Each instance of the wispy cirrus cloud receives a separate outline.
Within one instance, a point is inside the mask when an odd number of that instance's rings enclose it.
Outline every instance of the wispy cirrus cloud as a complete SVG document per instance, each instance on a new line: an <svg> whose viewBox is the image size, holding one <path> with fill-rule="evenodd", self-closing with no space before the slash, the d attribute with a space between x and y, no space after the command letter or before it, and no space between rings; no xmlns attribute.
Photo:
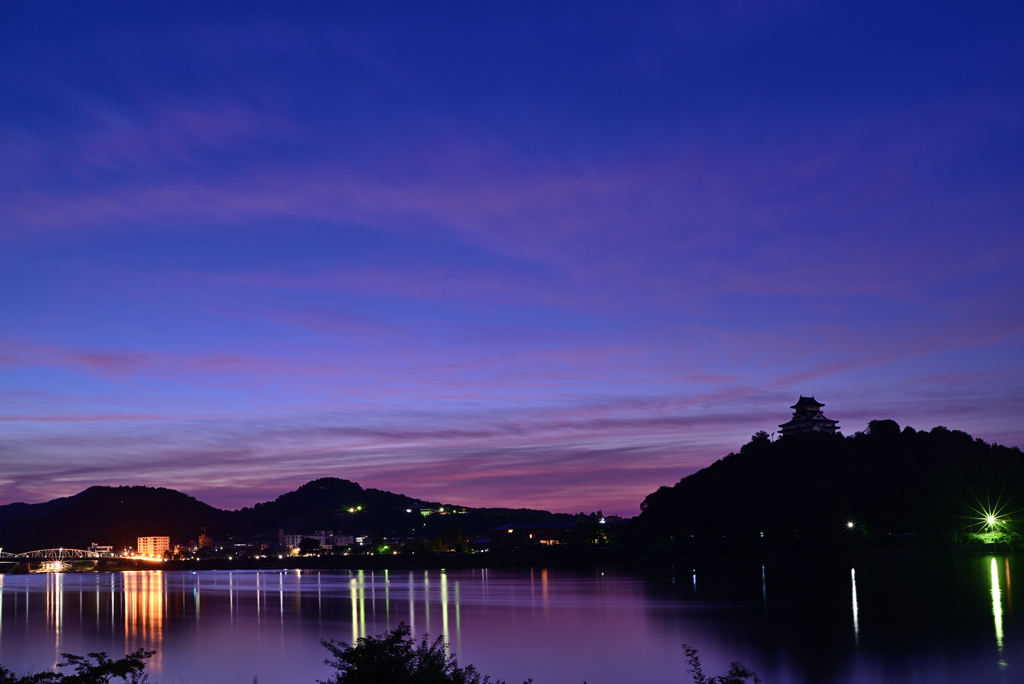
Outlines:
<svg viewBox="0 0 1024 684"><path fill-rule="evenodd" d="M432 499L578 509L634 507L648 491L739 447L753 431L782 423L797 393L816 394L847 432L883 416L920 427L940 423L1018 444L1024 304L1019 148L1021 115L1016 20L993 8L969 12L974 32L922 29L916 11L894 9L886 22L864 23L854 10L798 4L792 7L555 11L473 9L452 24L443 10L414 8L395 16L343 9L310 17L292 11L198 22L131 14L112 24L73 10L37 22L27 5L3 25L0 96L0 467L13 473L0 496L38 498L99 482L175 485L220 501L250 504L319 475L338 475ZM941 7L930 16L949 28L965 18Z"/></svg>
<svg viewBox="0 0 1024 684"><path fill-rule="evenodd" d="M500 505L632 512L647 494L734 450L758 429L771 430L787 417L785 406L795 398L787 388L741 388L706 395L603 400L561 399L544 408L447 408L327 414L302 412L286 417L204 419L175 416L126 421L117 431L76 426L88 421L72 421L56 430L19 428L0 443L0 454L9 483L3 489L5 498L39 498L44 491L70 493L96 482L114 484L130 482L179 487L216 505L252 505L262 495L269 499L314 477L337 476L431 500L479 506ZM891 393L880 403L870 387L827 397L830 417L838 417L847 433L865 427L867 420L887 416L926 430L933 415L951 415L948 398L928 383L902 397ZM965 421L999 417L968 412L961 414ZM1011 399L996 383L991 396ZM97 416L99 423L116 422L117 416Z"/></svg>

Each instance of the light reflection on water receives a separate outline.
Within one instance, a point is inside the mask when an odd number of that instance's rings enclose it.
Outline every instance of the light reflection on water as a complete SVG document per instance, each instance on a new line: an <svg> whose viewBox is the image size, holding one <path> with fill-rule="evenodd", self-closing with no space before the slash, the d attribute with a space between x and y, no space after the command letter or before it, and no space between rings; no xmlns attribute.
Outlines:
<svg viewBox="0 0 1024 684"><path fill-rule="evenodd" d="M475 663L482 672L511 681L564 682L679 682L684 671L682 642L698 647L707 672L722 673L730 661L740 660L771 682L1008 681L1024 661L1024 636L1012 626L1011 559L988 557L958 561L922 559L915 571L889 560L845 566L848 580L824 567L803 577L799 566L701 567L703 595L697 591L695 567L692 584L606 569L583 573L542 568L515 570L125 572L84 574L0 575L0 662L17 672L53 668L63 652L84 653L101 650L117 657L138 648L157 651L149 667L152 681L197 683L226 681L309 682L329 676L319 639L332 638L353 642L407 622L415 635L443 636L463 664ZM970 580L958 584L959 571Z"/></svg>
<svg viewBox="0 0 1024 684"><path fill-rule="evenodd" d="M995 637L998 655L998 664L1001 670L1005 671L1008 665L1004 657L1004 646L1003 615L1002 600L1000 586L999 568L996 558L991 558L991 583L992 609L995 626ZM1009 601L1009 575L1007 571L1007 596ZM1006 558L1008 571L1008 560Z"/></svg>
<svg viewBox="0 0 1024 684"><path fill-rule="evenodd" d="M855 643L859 644L859 639L860 635L859 630L859 623L858 619L859 615L859 610L857 598L857 590L855 569L851 567L852 599L853 627Z"/></svg>

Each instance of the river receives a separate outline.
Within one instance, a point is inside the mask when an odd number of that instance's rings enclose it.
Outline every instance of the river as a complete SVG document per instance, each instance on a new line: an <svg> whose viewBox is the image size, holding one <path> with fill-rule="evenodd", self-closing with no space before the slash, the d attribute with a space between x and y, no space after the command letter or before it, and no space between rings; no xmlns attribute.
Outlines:
<svg viewBox="0 0 1024 684"><path fill-rule="evenodd" d="M1021 586L1014 556L951 556L880 558L850 561L783 561L672 567L653 574L599 567L587 571L546 568L406 571L241 571L88 573L0 575L0 663L20 674L54 667L63 652L105 651L116 657L140 647L157 651L147 668L152 682L196 684L313 682L330 676L320 638L350 641L407 623L416 634L444 635L461 664L474 663L482 673L516 684L532 677L537 684L689 683L682 643L698 648L706 674L722 674L733 659L757 671L766 684L1024 682L1024 632L1014 618L1013 585Z"/></svg>

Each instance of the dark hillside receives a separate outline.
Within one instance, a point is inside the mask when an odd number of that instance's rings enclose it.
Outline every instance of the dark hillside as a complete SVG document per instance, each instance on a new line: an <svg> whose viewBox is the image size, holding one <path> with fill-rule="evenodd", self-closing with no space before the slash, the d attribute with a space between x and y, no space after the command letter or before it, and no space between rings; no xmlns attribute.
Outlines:
<svg viewBox="0 0 1024 684"><path fill-rule="evenodd" d="M320 529L346 533L375 530L383 531L390 530L406 533L421 521L420 513L410 514L406 510L421 506L439 506L440 504L420 501L406 496L371 488L364 489L356 483L338 478L322 478L303 485L296 490L282 495L273 501L259 504L233 513L236 529L244 530L250 534L271 534L282 528L292 529L302 533Z"/></svg>
<svg viewBox="0 0 1024 684"><path fill-rule="evenodd" d="M206 527L211 534L216 535L227 531L227 513L203 503L187 495L170 489L143 487L97 487L88 489L73 497L65 504L43 515L10 520L0 527L0 546L10 553L42 548L85 548L92 542L113 545L117 548L135 547L138 536L170 536L173 543L183 543L196 538L201 528Z"/></svg>
<svg viewBox="0 0 1024 684"><path fill-rule="evenodd" d="M901 431L893 420L872 421L868 431L850 437L822 434L793 435L771 442L765 433L759 433L736 454L732 454L670 487L663 487L646 498L636 526L640 544L666 552L705 549L728 550L791 545L813 547L843 546L891 536L948 537L953 531L979 531L983 509L999 509L1009 530L1024 508L1024 462L1020 449L988 444L965 433L940 427L920 433L909 427Z"/></svg>
<svg viewBox="0 0 1024 684"><path fill-rule="evenodd" d="M364 489L356 483L338 478L322 478L308 483L271 501L236 511L219 510L175 490L144 487L92 487L76 495L40 504L16 504L0 507L0 547L11 553L44 548L85 548L92 542L123 548L136 546L138 536L170 536L172 545L195 541L203 528L218 541L278 540L278 529L305 534L321 529L343 534L362 534L426 538L464 539L505 523L572 520L572 516L525 509L474 509L417 500L410 497L376 489ZM435 511L444 508L444 514L421 515L420 508Z"/></svg>
<svg viewBox="0 0 1024 684"><path fill-rule="evenodd" d="M354 482L336 478L322 478L310 482L270 502L260 504L234 513L235 527L251 534L272 535L282 528L303 532L326 528L342 534L371 533L437 537L443 534L467 537L485 532L493 527L511 522L544 522L554 520L572 520L572 516L527 509L476 509L425 501L377 489L364 489ZM425 517L418 511L420 507L446 510L445 515L432 514Z"/></svg>
<svg viewBox="0 0 1024 684"><path fill-rule="evenodd" d="M40 503L31 504L20 502L13 503L0 506L0 528L9 521L21 517L27 518L38 517L69 504L77 497L83 495L80 493L70 497L64 497Z"/></svg>

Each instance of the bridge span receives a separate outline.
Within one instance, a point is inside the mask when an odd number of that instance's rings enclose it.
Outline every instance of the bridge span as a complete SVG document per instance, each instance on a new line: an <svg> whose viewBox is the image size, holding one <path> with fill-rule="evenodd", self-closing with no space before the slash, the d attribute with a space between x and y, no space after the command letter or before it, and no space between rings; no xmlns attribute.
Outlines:
<svg viewBox="0 0 1024 684"><path fill-rule="evenodd" d="M0 551L0 572L14 564L17 573L28 572L62 572L71 570L76 566L92 564L92 566L128 563L134 565L138 563L149 563L162 562L161 558L156 558L132 556L126 557L107 555L93 551L61 547L61 548L41 549L18 553ZM33 566L40 568L34 571Z"/></svg>
<svg viewBox="0 0 1024 684"><path fill-rule="evenodd" d="M100 554L86 550L65 548L54 548L52 549L44 549L34 550L16 554L0 551L0 561L7 560L15 561L34 560L74 560L97 559L103 557Z"/></svg>

